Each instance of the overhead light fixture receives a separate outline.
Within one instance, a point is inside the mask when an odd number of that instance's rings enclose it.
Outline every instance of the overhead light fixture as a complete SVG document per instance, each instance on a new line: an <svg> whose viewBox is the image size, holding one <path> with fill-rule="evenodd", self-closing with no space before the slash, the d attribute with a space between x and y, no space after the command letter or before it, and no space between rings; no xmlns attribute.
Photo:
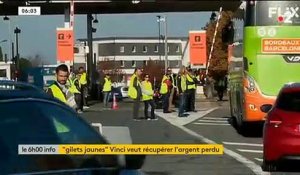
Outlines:
<svg viewBox="0 0 300 175"><path fill-rule="evenodd" d="M134 4L136 4L140 3L140 0L132 0L133 5Z"/></svg>

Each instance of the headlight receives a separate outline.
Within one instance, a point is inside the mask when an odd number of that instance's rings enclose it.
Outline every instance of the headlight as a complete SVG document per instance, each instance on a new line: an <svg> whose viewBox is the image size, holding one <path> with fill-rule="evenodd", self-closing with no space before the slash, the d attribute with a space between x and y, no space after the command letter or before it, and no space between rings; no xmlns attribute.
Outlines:
<svg viewBox="0 0 300 175"><path fill-rule="evenodd" d="M254 93L256 90L255 81L251 77L247 75L246 77L246 81L244 86L246 91L246 92L250 93Z"/></svg>

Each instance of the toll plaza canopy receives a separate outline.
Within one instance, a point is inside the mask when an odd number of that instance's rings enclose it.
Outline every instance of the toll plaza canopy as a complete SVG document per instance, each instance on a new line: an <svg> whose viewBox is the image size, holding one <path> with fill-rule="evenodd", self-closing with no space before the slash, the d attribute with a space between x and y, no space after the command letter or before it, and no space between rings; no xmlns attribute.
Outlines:
<svg viewBox="0 0 300 175"><path fill-rule="evenodd" d="M123 13L139 13L162 12L181 12L204 11L217 11L221 7L223 7L223 10L231 10L233 11L239 8L239 7L242 2L241 0L212 0L208 1L200 0L195 1L181 0L74 0L75 6L74 4L75 14L88 14ZM70 7L70 0L0 0L0 15L18 15L18 6L37 6L41 7L41 15L47 15L64 14L66 8Z"/></svg>

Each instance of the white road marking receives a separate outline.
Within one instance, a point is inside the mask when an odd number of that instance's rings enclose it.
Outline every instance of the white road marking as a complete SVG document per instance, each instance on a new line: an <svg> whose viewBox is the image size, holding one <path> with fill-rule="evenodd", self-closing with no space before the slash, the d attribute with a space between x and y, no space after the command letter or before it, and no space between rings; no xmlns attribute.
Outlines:
<svg viewBox="0 0 300 175"><path fill-rule="evenodd" d="M222 120L227 121L229 118L213 117L203 117L203 119L217 120Z"/></svg>
<svg viewBox="0 0 300 175"><path fill-rule="evenodd" d="M213 120L207 120L204 118L196 121L201 122L209 122L222 123L229 123L227 121L223 121Z"/></svg>
<svg viewBox="0 0 300 175"><path fill-rule="evenodd" d="M263 153L263 150L255 150L241 149L237 149L238 151L243 152L257 153Z"/></svg>
<svg viewBox="0 0 300 175"><path fill-rule="evenodd" d="M91 123L92 126L97 127L98 127L100 135L101 134L103 133L102 128L102 124L100 123Z"/></svg>
<svg viewBox="0 0 300 175"><path fill-rule="evenodd" d="M257 175L271 175L269 174L271 173L262 171L261 167L259 165L243 156L235 152L224 147L224 153L229 156L240 162L249 168ZM170 119L166 117L161 117L170 123L171 124L181 129L187 133L197 138L206 143L211 144L217 144L217 143L187 128L182 125L178 124L177 122ZM209 113L217 109L216 107L214 110L210 110L210 112L208 112L197 118L202 118Z"/></svg>
<svg viewBox="0 0 300 175"><path fill-rule="evenodd" d="M262 144L257 144L249 143L245 143L231 142L222 142L223 144L228 145L233 145L248 146L254 146L261 147L264 145Z"/></svg>
<svg viewBox="0 0 300 175"><path fill-rule="evenodd" d="M215 126L219 125L226 126L231 125L227 123L200 123L196 122L192 124L201 125L215 125Z"/></svg>
<svg viewBox="0 0 300 175"><path fill-rule="evenodd" d="M256 158L254 159L260 162L263 162L263 159L259 158Z"/></svg>
<svg viewBox="0 0 300 175"><path fill-rule="evenodd" d="M159 116L167 121L172 121L174 124L179 125L184 125L189 124L201 118L211 112L219 108L220 107L214 107L216 108L212 108L206 111L198 111L197 113L191 112L188 117L177 117L178 113L165 113L157 111L155 112L157 116Z"/></svg>

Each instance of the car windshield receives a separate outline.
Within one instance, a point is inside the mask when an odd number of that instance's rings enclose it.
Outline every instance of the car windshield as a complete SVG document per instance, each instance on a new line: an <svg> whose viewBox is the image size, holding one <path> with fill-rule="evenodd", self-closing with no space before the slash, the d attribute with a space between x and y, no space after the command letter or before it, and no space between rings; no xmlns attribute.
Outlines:
<svg viewBox="0 0 300 175"><path fill-rule="evenodd" d="M53 155L46 156L44 155L39 156L29 155L18 155L18 144L66 144L70 143L77 144L81 143L92 144L102 144L106 142L93 128L79 118L76 114L64 107L54 103L31 100L8 100L4 101L0 101L0 160L0 167L1 173L6 172L13 173L46 171L59 169L79 168L79 166L85 167L84 160L91 159L91 157L83 156ZM90 166L99 165L95 167L95 169L106 162L102 160L100 165L97 160L98 164L85 164Z"/></svg>
<svg viewBox="0 0 300 175"><path fill-rule="evenodd" d="M297 92L286 92L281 94L278 99L277 104L277 108L287 111L296 112L300 112L300 91L295 91Z"/></svg>

